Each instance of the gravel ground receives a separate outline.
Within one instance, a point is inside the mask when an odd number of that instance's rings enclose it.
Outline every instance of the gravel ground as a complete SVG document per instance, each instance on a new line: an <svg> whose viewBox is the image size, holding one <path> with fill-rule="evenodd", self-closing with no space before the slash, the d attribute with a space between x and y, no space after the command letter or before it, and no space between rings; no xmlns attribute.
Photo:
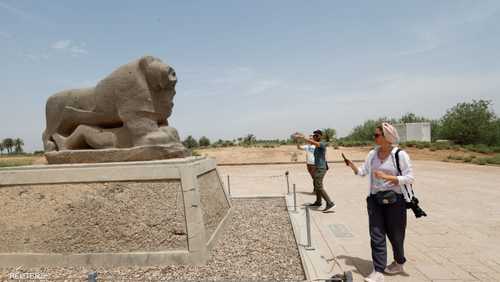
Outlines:
<svg viewBox="0 0 500 282"><path fill-rule="evenodd" d="M50 253L115 252L187 249L187 239L183 204L179 181L149 181L147 182L124 182L76 184L39 185L8 187L0 187L0 253L19 252Z"/></svg>
<svg viewBox="0 0 500 282"><path fill-rule="evenodd" d="M181 280L202 281L224 280L241 281L245 280L266 281L304 280L305 278L296 244L283 199L233 199L234 213L231 222L211 252L209 262L205 265L198 266L186 265L176 265L145 267L120 267L95 269L99 281L110 281L127 280L131 281L150 280ZM90 269L74 267L75 268L52 268L18 269L19 272L39 272L48 274L48 280L65 279L72 279L85 280ZM9 278L8 274L16 269L0 269L0 280Z"/></svg>

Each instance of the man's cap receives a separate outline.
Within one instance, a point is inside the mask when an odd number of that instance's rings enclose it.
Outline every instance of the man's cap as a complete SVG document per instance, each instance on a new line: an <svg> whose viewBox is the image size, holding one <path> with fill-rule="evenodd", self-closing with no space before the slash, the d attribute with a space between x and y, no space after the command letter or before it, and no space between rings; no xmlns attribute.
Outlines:
<svg viewBox="0 0 500 282"><path fill-rule="evenodd" d="M322 131L318 129L314 131L313 134L317 135L322 136Z"/></svg>

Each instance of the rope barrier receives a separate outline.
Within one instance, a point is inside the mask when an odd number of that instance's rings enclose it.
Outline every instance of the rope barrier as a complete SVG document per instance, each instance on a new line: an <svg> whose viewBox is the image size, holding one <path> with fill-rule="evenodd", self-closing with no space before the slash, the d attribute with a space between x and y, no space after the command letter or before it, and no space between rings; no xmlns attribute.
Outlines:
<svg viewBox="0 0 500 282"><path fill-rule="evenodd" d="M230 175L232 179L233 178L237 177L238 178L283 178L287 176L285 174L275 175L240 175L229 174L225 175L227 178L227 175Z"/></svg>

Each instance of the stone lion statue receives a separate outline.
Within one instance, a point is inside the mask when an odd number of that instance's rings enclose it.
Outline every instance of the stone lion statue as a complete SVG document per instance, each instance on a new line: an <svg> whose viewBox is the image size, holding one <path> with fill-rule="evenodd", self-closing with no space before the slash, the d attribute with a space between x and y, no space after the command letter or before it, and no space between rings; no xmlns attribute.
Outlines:
<svg viewBox="0 0 500 282"><path fill-rule="evenodd" d="M180 145L180 140L176 129L169 126L168 119L172 113L173 99L176 93L175 88L177 80L174 69L157 58L150 56L145 56L120 67L98 83L95 87L62 91L49 97L46 104L46 128L42 135L45 152L68 150L120 148L129 148L147 145L165 145L175 143Z"/></svg>

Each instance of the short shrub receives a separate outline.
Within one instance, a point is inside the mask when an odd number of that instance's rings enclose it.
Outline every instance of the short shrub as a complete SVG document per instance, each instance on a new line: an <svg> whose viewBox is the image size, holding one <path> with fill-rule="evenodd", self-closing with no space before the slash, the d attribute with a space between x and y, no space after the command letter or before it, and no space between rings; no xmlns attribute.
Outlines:
<svg viewBox="0 0 500 282"><path fill-rule="evenodd" d="M449 155L448 158L450 160L462 160L465 159L461 156L453 155Z"/></svg>
<svg viewBox="0 0 500 282"><path fill-rule="evenodd" d="M497 154L493 157L486 158L486 162L489 164L493 164L500 165L500 154Z"/></svg>
<svg viewBox="0 0 500 282"><path fill-rule="evenodd" d="M464 148L469 151L480 153L487 154L494 152L495 152L496 147L490 147L486 145L482 144L479 144L475 145L465 145Z"/></svg>
<svg viewBox="0 0 500 282"><path fill-rule="evenodd" d="M472 164L473 163L481 165L486 165L487 163L487 159L489 158L476 158L472 160Z"/></svg>
<svg viewBox="0 0 500 282"><path fill-rule="evenodd" d="M471 156L467 156L463 158L463 161L467 163L470 163L473 159L473 157Z"/></svg>

